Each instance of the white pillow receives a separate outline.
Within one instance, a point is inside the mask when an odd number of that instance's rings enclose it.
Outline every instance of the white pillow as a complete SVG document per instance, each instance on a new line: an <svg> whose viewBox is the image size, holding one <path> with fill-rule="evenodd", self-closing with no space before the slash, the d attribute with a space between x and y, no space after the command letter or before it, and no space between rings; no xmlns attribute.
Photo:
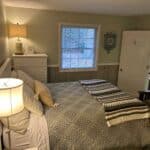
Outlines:
<svg viewBox="0 0 150 150"><path fill-rule="evenodd" d="M26 84L24 82L24 95L23 93L24 99L24 104L26 109L31 112L41 116L42 114L43 116L43 107L41 103L38 99L38 96L35 95L33 90Z"/></svg>
<svg viewBox="0 0 150 150"><path fill-rule="evenodd" d="M30 89L31 87L33 91L34 89L34 79L29 75L23 71L22 70L18 70L16 71L17 75L17 79L18 78L24 81L24 83L26 83L29 87L30 85ZM15 77L15 72L14 75Z"/></svg>
<svg viewBox="0 0 150 150"><path fill-rule="evenodd" d="M39 97L42 103L49 107L54 107L54 101L50 91L46 85L41 82L37 80L35 80L35 92Z"/></svg>

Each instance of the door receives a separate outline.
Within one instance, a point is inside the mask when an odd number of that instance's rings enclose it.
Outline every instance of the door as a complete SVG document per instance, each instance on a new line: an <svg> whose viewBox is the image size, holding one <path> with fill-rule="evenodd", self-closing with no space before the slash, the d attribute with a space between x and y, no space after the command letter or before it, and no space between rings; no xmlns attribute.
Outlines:
<svg viewBox="0 0 150 150"><path fill-rule="evenodd" d="M122 48L121 52L120 61L119 73L118 78L118 86L123 90L130 93L131 94L136 96L138 95L138 91L144 89L144 85L145 79L149 70L150 43L150 31L125 31L123 34Z"/></svg>

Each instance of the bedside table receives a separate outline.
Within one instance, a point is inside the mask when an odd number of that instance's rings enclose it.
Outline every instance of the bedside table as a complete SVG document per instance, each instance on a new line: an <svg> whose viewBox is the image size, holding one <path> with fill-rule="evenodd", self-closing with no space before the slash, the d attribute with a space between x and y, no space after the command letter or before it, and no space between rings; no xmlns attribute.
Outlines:
<svg viewBox="0 0 150 150"><path fill-rule="evenodd" d="M39 80L46 83L47 81L47 55L45 54L29 54L25 55L14 55L12 56L13 64L13 68L17 70L22 70L30 75L35 79Z"/></svg>
<svg viewBox="0 0 150 150"><path fill-rule="evenodd" d="M143 101L147 101L150 100L150 91L139 91L139 99Z"/></svg>

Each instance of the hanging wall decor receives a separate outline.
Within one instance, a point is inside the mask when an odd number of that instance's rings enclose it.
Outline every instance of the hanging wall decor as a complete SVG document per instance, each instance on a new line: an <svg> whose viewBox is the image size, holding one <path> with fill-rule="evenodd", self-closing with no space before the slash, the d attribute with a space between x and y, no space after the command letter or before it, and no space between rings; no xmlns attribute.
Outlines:
<svg viewBox="0 0 150 150"><path fill-rule="evenodd" d="M112 50L116 47L116 40L117 36L116 33L110 32L106 32L104 35L104 48L109 54L111 51Z"/></svg>

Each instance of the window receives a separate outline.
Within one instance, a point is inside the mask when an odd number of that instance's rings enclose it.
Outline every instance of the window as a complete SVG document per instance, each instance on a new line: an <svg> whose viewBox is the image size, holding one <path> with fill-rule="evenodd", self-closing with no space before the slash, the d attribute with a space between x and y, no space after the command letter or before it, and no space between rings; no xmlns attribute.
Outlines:
<svg viewBox="0 0 150 150"><path fill-rule="evenodd" d="M61 70L77 70L88 69L86 70L92 69L96 69L96 47L97 27L85 26L79 26L65 25L61 25L61 45L60 50L61 48L60 66Z"/></svg>

